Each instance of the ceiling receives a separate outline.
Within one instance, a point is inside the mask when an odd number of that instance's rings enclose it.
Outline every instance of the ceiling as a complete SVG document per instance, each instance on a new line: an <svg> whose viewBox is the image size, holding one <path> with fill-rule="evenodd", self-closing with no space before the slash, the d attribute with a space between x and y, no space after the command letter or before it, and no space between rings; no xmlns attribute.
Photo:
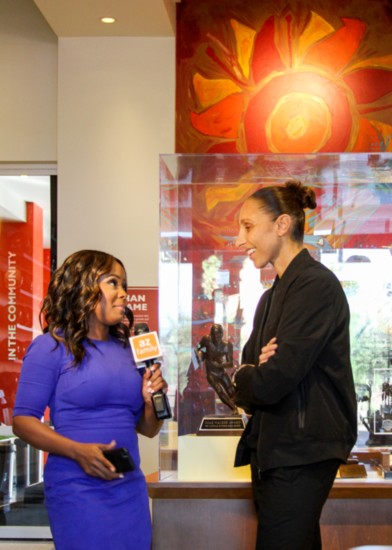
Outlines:
<svg viewBox="0 0 392 550"><path fill-rule="evenodd" d="M36 5L54 32L59 37L101 37L106 36L110 37L121 36L144 37L169 37L175 35L175 6L180 0L34 0ZM112 24L105 24L101 22L101 17L112 17L117 20Z"/></svg>

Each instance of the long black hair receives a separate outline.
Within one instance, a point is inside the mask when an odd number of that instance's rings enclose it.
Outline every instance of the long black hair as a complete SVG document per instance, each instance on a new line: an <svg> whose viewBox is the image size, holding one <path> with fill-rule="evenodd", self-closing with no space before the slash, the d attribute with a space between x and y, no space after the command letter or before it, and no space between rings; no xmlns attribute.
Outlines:
<svg viewBox="0 0 392 550"><path fill-rule="evenodd" d="M113 256L104 252L93 250L81 250L70 255L54 273L51 279L46 297L44 298L40 313L40 322L44 333L49 332L56 341L64 343L68 351L73 354L75 365L80 363L86 354L82 340L89 340L87 336L89 328L89 316L94 310L102 295L99 285L100 277L109 273L114 263L120 264L125 271L123 263ZM128 318L128 322L122 322L109 327L109 333L122 342L125 346L129 345L130 324Z"/></svg>

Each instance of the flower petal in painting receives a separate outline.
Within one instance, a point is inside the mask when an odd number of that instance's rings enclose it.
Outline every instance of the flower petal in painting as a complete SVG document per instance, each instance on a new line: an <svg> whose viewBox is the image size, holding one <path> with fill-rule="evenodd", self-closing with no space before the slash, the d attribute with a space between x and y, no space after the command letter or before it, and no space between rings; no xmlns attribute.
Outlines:
<svg viewBox="0 0 392 550"><path fill-rule="evenodd" d="M358 104L362 104L371 103L392 92L392 70L387 71L387 70L375 68L368 68L359 70L345 76L344 80L351 89Z"/></svg>
<svg viewBox="0 0 392 550"><path fill-rule="evenodd" d="M314 12L311 12L311 17L305 29L299 38L297 47L295 51L295 66L302 62L303 58L306 54L310 47L314 46L314 44L319 42L335 32L335 29L323 18L318 14Z"/></svg>
<svg viewBox="0 0 392 550"><path fill-rule="evenodd" d="M227 79L208 79L197 73L193 76L193 85L198 99L203 109L212 106L228 96L242 91L235 83Z"/></svg>
<svg viewBox="0 0 392 550"><path fill-rule="evenodd" d="M252 73L255 84L272 73L270 72L285 70L286 68L276 47L274 41L274 34L275 30L274 21L275 17L269 17L260 30L255 40L252 62Z"/></svg>
<svg viewBox="0 0 392 550"><path fill-rule="evenodd" d="M231 19L230 22L232 28L235 36L236 42L237 55L238 61L245 78L249 78L250 66L250 61L251 55L253 50L254 40L256 33L254 30L247 26L242 24L234 19Z"/></svg>
<svg viewBox="0 0 392 550"><path fill-rule="evenodd" d="M343 69L352 58L358 49L365 32L366 26L363 22L357 19L350 19L342 18L343 26L332 35L314 45L303 58L303 63L326 68L334 72L338 72Z"/></svg>
<svg viewBox="0 0 392 550"><path fill-rule="evenodd" d="M244 107L244 98L242 94L233 94L200 114L192 112L190 114L193 127L202 134L216 137L233 138L238 138L238 130Z"/></svg>

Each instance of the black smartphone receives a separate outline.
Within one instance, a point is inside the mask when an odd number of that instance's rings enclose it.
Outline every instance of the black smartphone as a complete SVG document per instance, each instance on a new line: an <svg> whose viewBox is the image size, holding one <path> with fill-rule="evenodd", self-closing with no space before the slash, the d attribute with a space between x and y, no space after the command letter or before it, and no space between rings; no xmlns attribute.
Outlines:
<svg viewBox="0 0 392 550"><path fill-rule="evenodd" d="M152 401L155 415L158 420L162 420L172 418L172 414L170 405L168 399L167 395L161 390L160 390L152 394Z"/></svg>
<svg viewBox="0 0 392 550"><path fill-rule="evenodd" d="M131 456L127 448L122 447L122 448L111 449L109 450L103 451L104 456L115 466L117 473L123 473L129 471L135 470L135 465Z"/></svg>

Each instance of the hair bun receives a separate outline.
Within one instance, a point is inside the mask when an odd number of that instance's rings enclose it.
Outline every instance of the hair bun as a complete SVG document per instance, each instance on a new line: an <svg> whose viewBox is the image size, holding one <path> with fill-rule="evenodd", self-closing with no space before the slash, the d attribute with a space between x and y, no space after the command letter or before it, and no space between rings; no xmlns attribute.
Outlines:
<svg viewBox="0 0 392 550"><path fill-rule="evenodd" d="M311 187L305 186L298 180L293 179L286 182L285 185L287 189L295 195L302 209L308 208L313 209L317 207L315 191Z"/></svg>

